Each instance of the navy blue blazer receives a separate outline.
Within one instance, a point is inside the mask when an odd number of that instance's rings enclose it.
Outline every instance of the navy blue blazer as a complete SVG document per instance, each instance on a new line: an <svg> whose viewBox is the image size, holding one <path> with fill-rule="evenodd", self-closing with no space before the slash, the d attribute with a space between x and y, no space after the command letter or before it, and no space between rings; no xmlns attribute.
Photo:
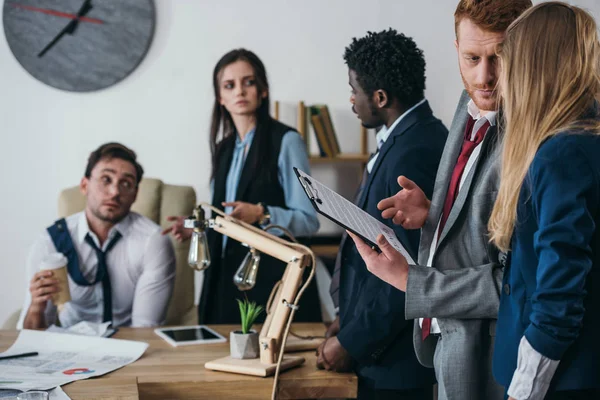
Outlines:
<svg viewBox="0 0 600 400"><path fill-rule="evenodd" d="M598 326L600 311L600 136L578 132L560 134L547 140L539 149L531 165L520 194L517 212L517 222L511 243L512 252L507 259L497 326L493 366L494 376L499 383L508 388L516 368L519 342L524 335L533 348L544 356L560 362L551 384L550 391L600 388L600 346Z"/></svg>
<svg viewBox="0 0 600 400"><path fill-rule="evenodd" d="M416 360L412 340L413 322L405 320L404 307L405 294L369 273L352 240L346 240L341 250L342 264L340 279L340 330L338 337L341 344L350 354L356 363L356 371L363 383L375 389L411 389L430 385L435 381L433 370L424 367ZM398 176L404 175L418 184L431 199L436 174L448 132L440 120L434 117L430 105L426 102L405 116L394 129L384 144L367 180L362 196L357 202L358 206L387 225L393 228L397 236L416 260L420 234L419 230L406 231L402 227L393 225L392 220L383 220L377 206L378 202L397 193L400 189L397 180Z"/></svg>

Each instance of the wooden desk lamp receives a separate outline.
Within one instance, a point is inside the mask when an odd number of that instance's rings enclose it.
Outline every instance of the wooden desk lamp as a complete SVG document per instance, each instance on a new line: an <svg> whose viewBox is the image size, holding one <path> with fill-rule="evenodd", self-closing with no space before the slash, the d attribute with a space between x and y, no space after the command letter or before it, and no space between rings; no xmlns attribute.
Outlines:
<svg viewBox="0 0 600 400"><path fill-rule="evenodd" d="M235 359L229 356L211 361L204 365L208 369L264 377L278 374L279 370L285 370L304 363L305 359L301 357L283 356L283 352L292 319L301 295L313 277L315 261L314 255L308 247L298 244L289 242L229 216L208 204L202 202L194 211L194 215L186 220L185 226L194 229L195 239L192 240L192 245L205 243L204 229L209 228L240 242L250 247L287 263L280 284L276 284L271 295L272 301L266 306L268 313L259 335L260 359ZM198 249L195 258L190 251L189 261L195 261L192 266L199 270L207 268L210 263L209 255L202 249ZM210 219L205 219L203 206L220 215ZM302 284L305 267L312 267L307 280Z"/></svg>

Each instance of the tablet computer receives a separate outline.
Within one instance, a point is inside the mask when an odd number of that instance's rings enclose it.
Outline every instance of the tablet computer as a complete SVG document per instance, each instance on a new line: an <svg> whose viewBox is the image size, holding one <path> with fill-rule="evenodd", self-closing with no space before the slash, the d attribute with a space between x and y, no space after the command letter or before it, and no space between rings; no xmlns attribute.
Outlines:
<svg viewBox="0 0 600 400"><path fill-rule="evenodd" d="M197 325L195 326L187 326L164 328L158 328L154 330L155 333L173 346L214 343L222 343L227 341L226 338L215 331L203 325Z"/></svg>

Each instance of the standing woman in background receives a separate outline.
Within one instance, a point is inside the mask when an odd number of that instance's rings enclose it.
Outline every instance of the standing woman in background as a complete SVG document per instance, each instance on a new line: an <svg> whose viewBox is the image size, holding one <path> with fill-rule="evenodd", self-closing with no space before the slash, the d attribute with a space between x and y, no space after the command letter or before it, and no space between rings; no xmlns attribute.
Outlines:
<svg viewBox="0 0 600 400"><path fill-rule="evenodd" d="M310 236L318 230L319 224L316 213L295 175L293 167L309 172L308 158L304 141L294 129L275 120L269 114L269 88L265 67L261 61L253 52L243 49L236 49L225 54L214 67L213 80L215 98L210 133L210 144L212 159L211 185L213 193L212 205L247 223L263 227L269 224L281 225L297 237ZM209 247L212 259L211 264L205 271L198 311L200 324L240 324L239 308L236 300L247 295L248 299L265 306L274 284L281 279L286 264L262 253L255 287L242 294L233 283L233 277L249 249L235 240L226 237L212 230L207 230ZM316 284L312 282L301 299L300 308L295 315L295 321L321 321L321 316ZM171 232L179 241L191 237L191 230L183 228L183 217L177 217L174 225L164 233Z"/></svg>
<svg viewBox="0 0 600 400"><path fill-rule="evenodd" d="M597 97L600 92L600 47L595 20L580 8L557 2L540 3L526 12L508 28L504 43L499 51L502 70L500 85L506 123L499 192L489 224L491 239L502 251L508 252L497 325L494 358L494 374L497 381L507 388L508 397L516 399L600 399L600 344L597 327L600 314L600 120Z"/></svg>

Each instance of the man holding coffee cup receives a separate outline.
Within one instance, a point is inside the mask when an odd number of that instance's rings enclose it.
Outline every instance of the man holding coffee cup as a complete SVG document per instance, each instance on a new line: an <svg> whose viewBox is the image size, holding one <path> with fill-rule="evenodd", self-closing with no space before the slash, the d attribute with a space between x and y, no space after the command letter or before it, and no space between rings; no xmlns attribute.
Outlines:
<svg viewBox="0 0 600 400"><path fill-rule="evenodd" d="M67 272L68 259L60 252L48 254L42 261L40 264L40 274L44 275L47 274L54 279L55 283L50 285L51 286L56 285L58 290L56 293L50 293L42 296L46 297L50 296L51 301L57 308L59 312L64 308L64 304L71 300L70 292L68 282L68 270ZM43 286L42 280L36 279L34 287L38 287Z"/></svg>
<svg viewBox="0 0 600 400"><path fill-rule="evenodd" d="M161 234L161 228L151 220L130 210L137 195L138 186L143 174L143 168L136 160L136 153L119 143L106 143L91 153L85 173L80 183L80 189L86 197L86 210L55 222L33 245L27 262L28 288L18 327L29 329L44 328L53 323L60 323L64 328L84 320L99 323L111 321L114 326L156 326L164 322L175 279L175 260L173 248L169 239Z"/></svg>

